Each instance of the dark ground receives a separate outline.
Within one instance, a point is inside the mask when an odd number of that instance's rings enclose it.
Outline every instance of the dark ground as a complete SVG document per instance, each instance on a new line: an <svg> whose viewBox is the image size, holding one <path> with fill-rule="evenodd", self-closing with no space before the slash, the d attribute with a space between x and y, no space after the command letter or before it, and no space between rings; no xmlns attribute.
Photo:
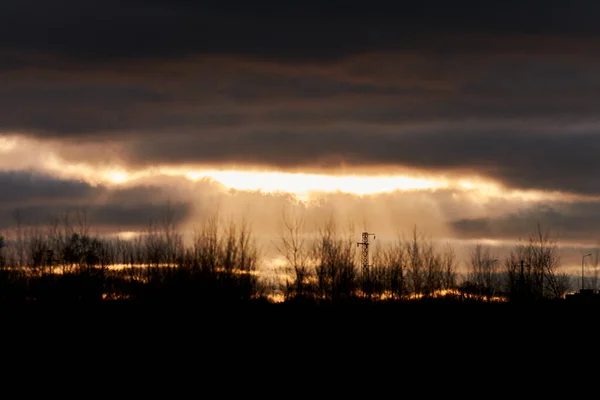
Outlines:
<svg viewBox="0 0 600 400"><path fill-rule="evenodd" d="M304 333L317 332L339 336L340 340L360 334L396 335L424 339L430 335L438 337L460 337L464 335L516 335L545 330L554 331L592 327L600 314L600 306L559 302L535 304L435 302L419 302L400 304L351 304L329 305L299 304L272 304L260 301L225 305L204 304L186 305L176 303L145 304L123 301L112 301L93 304L31 304L0 307L0 320L5 332L40 332L70 330L101 332L105 334L136 331L142 335L162 331L178 332L203 335L238 333L240 337L263 333L278 332L292 336Z"/></svg>
<svg viewBox="0 0 600 400"><path fill-rule="evenodd" d="M94 387L122 378L152 396L155 385L168 384L175 390L191 386L199 390L197 385L216 385L225 393L268 391L284 397L296 397L305 386L318 390L323 387L339 398L343 393L357 395L355 386L371 385L391 395L401 390L431 396L436 392L463 390L491 390L495 393L508 387L519 388L523 379L533 386L543 378L547 389L553 382L550 377L539 375L545 368L569 372L569 367L578 369L577 358L585 347L585 357L593 357L599 307L564 303L532 304L527 305L507 304L422 302L411 304L319 306L286 304L248 303L226 306L107 302L87 305L34 304L1 308L2 362L24 377L58 373L64 380L84 374ZM237 380L241 377L253 379L244 386Z"/></svg>

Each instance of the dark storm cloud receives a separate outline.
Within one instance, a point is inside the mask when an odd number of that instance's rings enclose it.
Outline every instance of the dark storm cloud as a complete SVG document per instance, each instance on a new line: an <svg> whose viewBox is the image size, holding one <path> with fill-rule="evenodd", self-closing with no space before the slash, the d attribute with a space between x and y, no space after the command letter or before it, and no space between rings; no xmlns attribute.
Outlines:
<svg viewBox="0 0 600 400"><path fill-rule="evenodd" d="M0 128L44 132L59 136L79 135L92 132L142 128L149 127L143 124L143 118L138 118L133 124L127 116L133 114L137 105L150 105L161 102L162 96L152 89L132 86L103 85L102 83L86 83L80 84L64 81L54 84L42 82L35 82L35 75L32 82L20 85L7 83L0 85ZM168 115L163 115L164 122L169 124Z"/></svg>
<svg viewBox="0 0 600 400"><path fill-rule="evenodd" d="M192 209L190 199L178 199L172 190L156 186L143 185L124 188L111 188L104 186L92 186L87 183L71 180L64 180L39 173L16 171L2 171L0 177L0 228L12 227L18 221L25 225L45 225L56 219L61 219L68 214L75 215L79 212L84 212L89 223L100 228L110 226L122 229L140 229L152 222L162 221L171 211L176 224L188 218Z"/></svg>
<svg viewBox="0 0 600 400"><path fill-rule="evenodd" d="M48 70L7 73L0 87L0 129L61 137L90 136L95 134L138 135L182 131L208 136L213 135L211 129L227 127L251 129L256 125L274 124L279 129L294 126L322 128L324 124L347 123L405 124L491 119L596 119L600 97L600 77L596 72L600 66L600 58L590 55L569 60L523 56L509 59L498 57L480 59L470 56L436 56L412 58L394 57L368 57L324 71L308 69L295 71L262 64L253 66L234 60L209 63L199 59L177 67L140 64L129 70L116 70L100 65L87 71L64 73Z"/></svg>
<svg viewBox="0 0 600 400"><path fill-rule="evenodd" d="M436 171L469 170L498 179L514 187L599 193L600 187L595 177L600 170L597 106L600 102L599 58L565 59L530 57L479 59L470 57L450 56L442 68L434 68L430 58L360 60L325 69L291 69L267 64L197 63L164 69L173 77L161 81L161 66L149 75L136 76L135 68L121 73L100 68L67 75L45 70L43 74L11 73L0 87L0 130L22 132L45 138L67 139L70 147L58 150L67 160L85 162L124 160L134 167L166 163L258 165L291 169L316 169L320 167L397 165ZM75 144L88 141L115 145L95 152L79 151ZM399 67L397 75L388 71Z"/></svg>
<svg viewBox="0 0 600 400"><path fill-rule="evenodd" d="M548 230L556 237L566 240L581 240L585 242L598 242L598 228L600 224L600 202L585 202L567 203L555 202L553 203L539 204L513 212L509 212L502 216L481 218L463 219L456 220L451 223L451 227L460 237L504 239L525 239L536 231L538 223L543 230Z"/></svg>
<svg viewBox="0 0 600 400"><path fill-rule="evenodd" d="M243 54L264 57L329 59L358 52L401 49L421 50L428 36L450 33L549 34L597 34L600 30L597 23L600 7L595 1L585 0L565 2L556 0L485 2L466 0L450 2L440 0L401 2L374 0L366 3L358 0L344 1L202 1L198 2L168 1L119 1L115 0L89 1L64 0L49 2L41 0L5 0L0 7L0 47L11 50L58 53L79 59L104 60L108 58L167 57L207 53ZM444 50L443 42L434 46Z"/></svg>
<svg viewBox="0 0 600 400"><path fill-rule="evenodd" d="M14 227L18 219L24 226L45 226L54 222L63 223L65 217L69 216L71 223L77 225L77 214L84 215L86 222L95 230L105 231L110 230L114 232L124 230L140 231L152 224L160 227L167 215L173 214L172 222L178 224L189 217L191 207L188 203L150 204L152 203L143 203L125 205L121 204L97 204L87 205L59 204L55 205L41 204L5 209L0 208L0 228Z"/></svg>
<svg viewBox="0 0 600 400"><path fill-rule="evenodd" d="M56 151L69 161L108 163L123 160L135 167L168 163L257 165L291 169L313 169L346 165L355 167L396 165L434 171L465 170L499 179L510 186L600 194L600 185L594 178L600 172L598 122L600 98L600 23L600 3L593 1L560 2L555 0L525 2L435 1L406 2L262 1L76 1L6 0L0 8L0 134L17 133L69 143ZM114 144L93 154L77 150L77 143Z"/></svg>

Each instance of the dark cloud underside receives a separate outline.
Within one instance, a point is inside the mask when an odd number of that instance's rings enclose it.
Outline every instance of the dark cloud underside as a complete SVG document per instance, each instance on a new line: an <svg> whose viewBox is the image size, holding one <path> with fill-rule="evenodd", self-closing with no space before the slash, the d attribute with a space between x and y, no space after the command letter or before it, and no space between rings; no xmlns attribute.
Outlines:
<svg viewBox="0 0 600 400"><path fill-rule="evenodd" d="M540 204L524 208L516 212L510 212L505 215L495 217L473 218L460 219L453 221L451 225L454 231L461 237L471 238L478 237L497 239L509 239L526 238L533 232L538 223L543 230L550 230L553 236L563 240L581 240L588 243L596 243L598 228L600 221L600 203L596 202L576 203L564 203L556 202L547 204Z"/></svg>
<svg viewBox="0 0 600 400"><path fill-rule="evenodd" d="M21 171L0 171L0 204L17 206L22 205L28 202L55 202L65 200L73 201L84 200L88 200L98 195L102 191L84 182L73 180L59 180L43 174Z"/></svg>
<svg viewBox="0 0 600 400"><path fill-rule="evenodd" d="M100 60L110 57L165 57L204 53L233 53L254 56L328 59L364 51L394 50L399 48L420 50L427 35L452 33L569 34L595 34L599 32L597 18L600 8L595 1L560 1L554 0L486 2L467 0L448 2L443 0L398 2L376 0L366 3L362 1L219 1L182 2L172 1L85 1L67 0L48 2L37 0L6 0L0 8L3 19L0 28L0 47L62 53L77 58Z"/></svg>
<svg viewBox="0 0 600 400"><path fill-rule="evenodd" d="M593 1L425 1L415 2L303 1L287 2L265 1L61 1L7 0L0 5L0 135L16 133L59 142L57 151L68 160L96 163L126 162L131 168L168 164L256 165L290 170L340 167L399 166L439 172L466 171L497 179L512 187L557 190L591 194L600 193L599 123L600 77L600 3ZM76 144L111 144L111 148L92 154L77 151ZM64 191L88 190L70 182Z"/></svg>
<svg viewBox="0 0 600 400"><path fill-rule="evenodd" d="M174 218L172 222L179 223L189 218L192 211L191 199L181 199L173 192L162 187L142 185L125 188L110 188L102 186L92 186L84 182L60 179L39 173L12 171L1 171L0 179L0 228L7 228L19 223L26 225L45 225L57 219L61 221L69 214L74 222L78 214L83 213L90 224L95 228L103 230L107 228L136 230L143 228L152 222L160 222L170 215Z"/></svg>

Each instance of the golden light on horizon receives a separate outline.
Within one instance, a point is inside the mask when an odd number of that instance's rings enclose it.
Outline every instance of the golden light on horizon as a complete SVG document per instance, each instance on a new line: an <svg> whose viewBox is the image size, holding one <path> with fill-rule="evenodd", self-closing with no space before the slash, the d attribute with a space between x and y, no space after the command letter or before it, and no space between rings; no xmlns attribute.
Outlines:
<svg viewBox="0 0 600 400"><path fill-rule="evenodd" d="M119 239L126 240L130 240L140 235L140 232L130 231L120 231L122 232L118 232L116 235Z"/></svg>

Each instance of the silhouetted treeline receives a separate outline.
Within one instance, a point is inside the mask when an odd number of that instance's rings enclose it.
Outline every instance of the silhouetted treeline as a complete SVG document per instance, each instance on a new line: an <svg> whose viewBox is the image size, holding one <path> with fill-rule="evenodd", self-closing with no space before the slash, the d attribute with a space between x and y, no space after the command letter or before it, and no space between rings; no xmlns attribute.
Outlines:
<svg viewBox="0 0 600 400"><path fill-rule="evenodd" d="M77 302L96 303L116 300L137 303L168 303L173 302L223 304L257 301L266 303L276 299L288 303L327 304L389 302L401 303L443 299L458 302L507 302L563 299L570 287L569 276L560 272L557 245L539 227L527 242L517 246L503 263L493 256L488 249L478 244L472 252L466 275L458 273L459 262L450 244L438 248L414 226L408 238L398 237L393 243L383 246L378 243L370 247L370 263L365 270L358 262L357 239L361 235L351 227L341 230L333 219L325 221L316 234L306 234L303 217L284 215L282 232L276 246L286 265L280 270L285 274L267 279L260 275L263 261L253 236L251 226L244 220L223 225L218 216L211 217L187 240L178 232L171 216L150 225L142 232L129 239L114 237L108 238L93 234L82 213L74 217L68 215L45 228L17 227L11 235L0 236L0 300L6 304L34 302L51 303Z"/></svg>
<svg viewBox="0 0 600 400"><path fill-rule="evenodd" d="M89 227L81 220L74 224L68 217L47 228L16 229L15 237L8 240L3 236L0 245L0 297L5 302L42 301L74 301L97 302L105 300L127 300L147 302L166 301L197 301L224 302L249 300L264 295L259 288L257 270L258 252L248 225L243 221L239 224L231 223L223 233L219 231L217 218L211 218L201 229L194 233L192 244L185 246L182 234L176 231L172 220L150 225L138 236L131 239L105 238L91 235Z"/></svg>

